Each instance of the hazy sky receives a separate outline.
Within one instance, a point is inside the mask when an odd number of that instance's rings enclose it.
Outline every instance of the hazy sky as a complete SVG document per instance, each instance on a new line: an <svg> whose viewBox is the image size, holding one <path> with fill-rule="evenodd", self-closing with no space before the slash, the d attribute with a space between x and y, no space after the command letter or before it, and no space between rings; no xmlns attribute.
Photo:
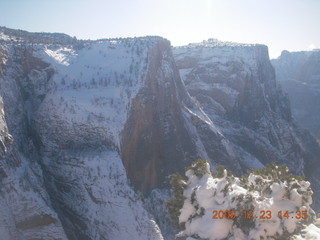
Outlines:
<svg viewBox="0 0 320 240"><path fill-rule="evenodd" d="M83 39L89 39L154 35L162 36L170 40L173 46L184 45L193 42L198 42L209 38L246 43L260 43L268 45L271 58L277 57L285 49L290 51L307 50L313 48L320 48L320 0L21 0L0 0L0 26L22 29L29 31L62 32Z"/></svg>

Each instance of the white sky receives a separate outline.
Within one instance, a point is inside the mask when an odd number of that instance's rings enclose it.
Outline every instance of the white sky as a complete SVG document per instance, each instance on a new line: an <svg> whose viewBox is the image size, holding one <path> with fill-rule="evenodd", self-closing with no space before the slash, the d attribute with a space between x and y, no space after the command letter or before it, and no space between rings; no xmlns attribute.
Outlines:
<svg viewBox="0 0 320 240"><path fill-rule="evenodd" d="M0 25L29 31L62 32L83 39L91 39L117 37L127 37L151 35L158 35L169 39L174 46L187 44L191 42L198 42L210 38L245 43L259 43L266 44L269 48L270 57L274 58L279 56L282 50L286 49L290 51L309 50L313 48L320 48L320 0L21 0L20 0L0 0Z"/></svg>

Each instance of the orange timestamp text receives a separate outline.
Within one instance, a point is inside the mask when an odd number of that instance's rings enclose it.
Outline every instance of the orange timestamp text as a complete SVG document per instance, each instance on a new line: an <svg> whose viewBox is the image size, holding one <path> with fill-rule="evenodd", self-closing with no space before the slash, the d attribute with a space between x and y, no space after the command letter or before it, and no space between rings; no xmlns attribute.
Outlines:
<svg viewBox="0 0 320 240"><path fill-rule="evenodd" d="M212 211L213 214L212 219L241 219L239 218L248 219L265 219L267 220L272 218L273 216L273 212L269 210L267 211L262 210L257 212L249 210L243 211L232 211L224 210L226 211L220 210L216 210ZM288 218L295 219L307 219L308 217L307 211L279 211L278 210L277 215L280 219L290 219Z"/></svg>

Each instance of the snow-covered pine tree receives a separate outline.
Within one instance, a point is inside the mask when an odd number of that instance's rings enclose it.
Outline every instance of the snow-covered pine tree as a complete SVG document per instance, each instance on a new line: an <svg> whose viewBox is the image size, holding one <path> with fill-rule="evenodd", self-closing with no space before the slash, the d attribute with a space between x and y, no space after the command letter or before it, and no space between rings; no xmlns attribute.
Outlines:
<svg viewBox="0 0 320 240"><path fill-rule="evenodd" d="M274 239L278 240L301 239L320 239L320 229L312 224L315 220L315 213L310 206L312 202L312 192L309 182L304 181L302 177L291 174L286 166L279 166L273 163L268 165L263 169L249 171L242 177L235 177L220 166L215 173L211 173L209 163L204 160L198 160L186 169L186 179L177 173L173 175L171 181L174 197L167 202L168 210L173 223L183 230L177 235L181 236L213 240L225 239L232 240L249 240Z"/></svg>

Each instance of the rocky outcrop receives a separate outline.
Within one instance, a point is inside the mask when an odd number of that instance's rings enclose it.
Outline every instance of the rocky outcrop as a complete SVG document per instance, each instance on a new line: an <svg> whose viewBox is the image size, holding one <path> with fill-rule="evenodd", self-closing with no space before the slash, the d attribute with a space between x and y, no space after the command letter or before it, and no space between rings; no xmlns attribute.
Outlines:
<svg viewBox="0 0 320 240"><path fill-rule="evenodd" d="M284 91L288 93L291 103L293 116L298 123L303 127L307 129L319 140L320 138L320 105L318 104L320 100L320 92L319 94L320 86L320 51L318 50L307 52L293 52L283 51L280 57L271 61L276 71L277 78L281 85Z"/></svg>
<svg viewBox="0 0 320 240"><path fill-rule="evenodd" d="M143 88L139 92L137 96L133 101L125 127L122 133L122 155L127 174L134 185L143 192L150 192L153 188L165 186L166 178L170 173L180 170L193 159L197 157L197 150L190 134L185 128L181 100L186 93L181 87L180 79L172 55L169 41L160 40L149 53L148 59L149 63Z"/></svg>
<svg viewBox="0 0 320 240"><path fill-rule="evenodd" d="M136 188L147 194L154 188L159 188L168 187L168 177L175 172L181 172L184 167L188 165L197 158L206 158L214 164L212 165L224 164L231 170L239 172L243 171L239 163L239 159L233 151L235 147L216 129L215 125L197 105L186 90L180 76L171 52L169 41L159 41L155 47L150 52L148 58L149 63L148 66L144 86L133 100L129 116L122 134L122 144L121 148L123 160L127 171L127 175Z"/></svg>
<svg viewBox="0 0 320 240"><path fill-rule="evenodd" d="M316 194L315 201L318 208L319 202L317 197L319 193L319 182L313 178L320 173L317 155L320 150L314 139L306 133L301 131L292 121L289 99L276 84L275 73L268 57L267 47L262 45L249 45L221 42L212 40L197 44L192 44L174 49L174 54L180 73L188 91L199 103L202 108L216 125L224 136L239 149L240 162L243 168L251 168L257 163L263 164L274 162L287 164L291 170L297 174L305 175L312 182ZM314 165L313 171L309 168ZM310 140L304 142L306 138Z"/></svg>
<svg viewBox="0 0 320 240"><path fill-rule="evenodd" d="M50 198L46 189L41 168L38 161L39 159L30 134L30 126L28 120L28 113L24 103L25 100L20 81L27 81L25 73L28 73L21 63L29 57L21 55L21 47L7 46L1 46L3 54L1 60L4 64L0 75L0 93L1 97L0 102L0 143L1 145L0 154L0 234L2 239L60 239L67 239L59 217L52 207ZM12 54L17 54L20 58L12 58ZM40 70L41 64L37 65Z"/></svg>

